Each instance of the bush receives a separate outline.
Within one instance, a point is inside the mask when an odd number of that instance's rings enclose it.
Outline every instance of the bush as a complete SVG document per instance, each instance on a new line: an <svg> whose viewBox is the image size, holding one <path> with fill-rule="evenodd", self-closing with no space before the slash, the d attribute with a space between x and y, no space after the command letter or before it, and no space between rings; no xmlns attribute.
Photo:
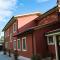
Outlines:
<svg viewBox="0 0 60 60"><path fill-rule="evenodd" d="M4 55L6 55L6 49L4 47Z"/></svg>
<svg viewBox="0 0 60 60"><path fill-rule="evenodd" d="M11 57L11 51L9 49L8 53L9 51L9 57Z"/></svg>
<svg viewBox="0 0 60 60"><path fill-rule="evenodd" d="M41 59L40 55L35 55L31 57L31 60L41 60Z"/></svg>
<svg viewBox="0 0 60 60"><path fill-rule="evenodd" d="M14 56L15 60L18 60L18 51L16 49L14 52Z"/></svg>

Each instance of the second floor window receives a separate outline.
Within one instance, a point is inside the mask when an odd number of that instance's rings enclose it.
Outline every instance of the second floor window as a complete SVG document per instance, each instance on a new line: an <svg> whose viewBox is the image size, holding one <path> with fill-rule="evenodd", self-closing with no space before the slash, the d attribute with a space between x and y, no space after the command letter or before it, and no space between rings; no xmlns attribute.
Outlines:
<svg viewBox="0 0 60 60"><path fill-rule="evenodd" d="M13 34L11 32L10 34L10 41L12 41L12 38Z"/></svg>
<svg viewBox="0 0 60 60"><path fill-rule="evenodd" d="M13 32L16 32L17 30L17 24L15 22L13 25Z"/></svg>

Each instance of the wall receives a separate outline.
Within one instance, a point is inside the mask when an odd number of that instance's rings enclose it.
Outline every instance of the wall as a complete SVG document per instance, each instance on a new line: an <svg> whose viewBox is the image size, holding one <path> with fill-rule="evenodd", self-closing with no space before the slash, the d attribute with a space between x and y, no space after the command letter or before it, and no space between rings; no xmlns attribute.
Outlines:
<svg viewBox="0 0 60 60"><path fill-rule="evenodd" d="M31 15L29 16L18 17L17 19L18 21L18 29L25 25L33 20L39 16L36 15Z"/></svg>
<svg viewBox="0 0 60 60"><path fill-rule="evenodd" d="M39 21L38 25L52 24L52 25L49 26L44 28L40 28L40 29L39 28L37 30L34 31L35 36L36 37L35 40L36 40L36 54L40 54L41 56L46 56L47 53L48 53L49 50L52 53L52 55L55 55L55 49L54 46L49 46L47 45L47 37L45 35L45 33L60 28L60 23L56 21L58 21L58 16L56 12L54 12L44 18L42 18L42 20ZM57 23L54 23L54 22L57 22ZM53 23L53 24L52 24ZM53 49L53 50L52 50Z"/></svg>
<svg viewBox="0 0 60 60"><path fill-rule="evenodd" d="M41 19L41 20L38 24L38 25L42 25L45 24L43 25L51 23L58 20L57 18L58 18L57 12L54 11L54 12L47 16Z"/></svg>
<svg viewBox="0 0 60 60"><path fill-rule="evenodd" d="M28 23L19 29L18 28L18 32L22 32L26 30L35 26L36 26L36 25L35 21L32 21Z"/></svg>
<svg viewBox="0 0 60 60"><path fill-rule="evenodd" d="M36 30L35 32L36 40L36 50L37 54L41 54L42 56L46 55L49 50L52 54L53 55L55 55L55 51L54 53L55 49L53 44L53 46L49 46L47 43L47 39L45 35L45 33L53 30L58 29L60 28L60 22L59 24L58 22L50 26ZM52 49L53 49L53 50L52 51Z"/></svg>
<svg viewBox="0 0 60 60"><path fill-rule="evenodd" d="M12 40L10 40L10 33L12 32L13 35L16 34L17 30L14 34L13 31L13 24L16 23L17 25L17 20L12 24L11 24L5 32L5 36L4 34L5 38L5 42L8 42L9 44L8 49L13 49L13 41L14 37L12 35ZM17 26L18 28L18 25Z"/></svg>
<svg viewBox="0 0 60 60"><path fill-rule="evenodd" d="M32 48L33 50L32 45L32 35L31 34L27 34L26 37L26 39L27 51L22 51L22 37L25 37L23 36L19 37L21 41L21 50L16 49L18 50L18 54L25 57L31 57L32 55Z"/></svg>

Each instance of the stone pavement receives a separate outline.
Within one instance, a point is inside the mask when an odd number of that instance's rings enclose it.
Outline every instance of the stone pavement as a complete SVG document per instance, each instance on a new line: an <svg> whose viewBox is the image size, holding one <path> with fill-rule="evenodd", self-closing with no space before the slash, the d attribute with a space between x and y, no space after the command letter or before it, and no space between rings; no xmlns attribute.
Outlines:
<svg viewBox="0 0 60 60"><path fill-rule="evenodd" d="M10 58L7 53L5 56L2 51L1 53L0 51L0 60L14 60L14 58L13 53ZM24 57L20 56L19 55L18 60L31 60L31 59Z"/></svg>
<svg viewBox="0 0 60 60"><path fill-rule="evenodd" d="M0 52L0 60L12 60L12 58L7 55L4 55L3 52Z"/></svg>

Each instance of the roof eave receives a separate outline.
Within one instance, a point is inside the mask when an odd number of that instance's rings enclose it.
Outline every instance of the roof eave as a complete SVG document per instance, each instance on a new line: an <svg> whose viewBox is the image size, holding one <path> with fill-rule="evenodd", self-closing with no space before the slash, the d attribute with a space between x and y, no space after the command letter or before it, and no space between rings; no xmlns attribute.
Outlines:
<svg viewBox="0 0 60 60"><path fill-rule="evenodd" d="M10 20L5 26L2 31L4 31L16 20L14 16L10 19Z"/></svg>

